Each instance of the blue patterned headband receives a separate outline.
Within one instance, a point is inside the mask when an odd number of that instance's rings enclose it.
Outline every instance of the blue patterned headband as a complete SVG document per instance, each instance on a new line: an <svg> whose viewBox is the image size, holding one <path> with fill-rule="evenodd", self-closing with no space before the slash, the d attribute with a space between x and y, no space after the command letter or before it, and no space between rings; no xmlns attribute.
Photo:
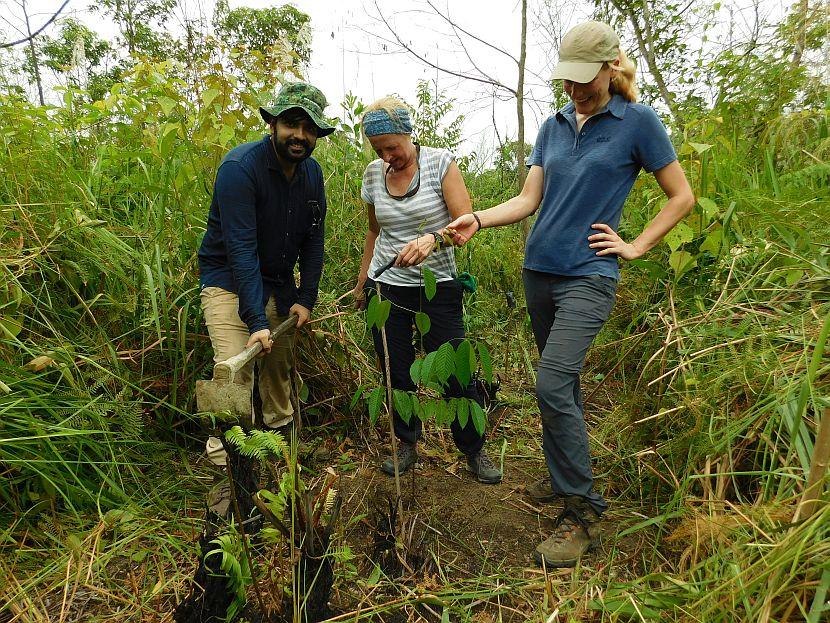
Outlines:
<svg viewBox="0 0 830 623"><path fill-rule="evenodd" d="M370 111L363 116L363 126L364 132L367 137L375 136L385 134L411 134L412 130L412 125L409 113L406 109L400 108L394 110L393 116L383 109Z"/></svg>

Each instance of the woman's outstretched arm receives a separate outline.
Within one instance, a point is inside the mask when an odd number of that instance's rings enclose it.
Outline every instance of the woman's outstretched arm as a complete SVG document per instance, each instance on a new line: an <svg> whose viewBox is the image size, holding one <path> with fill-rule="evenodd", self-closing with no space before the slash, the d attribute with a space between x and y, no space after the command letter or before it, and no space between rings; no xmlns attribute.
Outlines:
<svg viewBox="0 0 830 623"><path fill-rule="evenodd" d="M538 208L543 197L544 175L542 167L533 165L530 170L527 178L520 194L494 207L478 212L461 216L450 223L446 228L454 231L453 242L459 246L465 244L480 228L501 226L518 222L534 213Z"/></svg>

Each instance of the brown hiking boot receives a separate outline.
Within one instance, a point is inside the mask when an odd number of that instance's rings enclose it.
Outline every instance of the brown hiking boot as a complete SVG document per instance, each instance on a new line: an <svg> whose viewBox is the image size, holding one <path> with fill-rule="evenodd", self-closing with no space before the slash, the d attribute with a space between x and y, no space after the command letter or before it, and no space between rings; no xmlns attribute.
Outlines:
<svg viewBox="0 0 830 623"><path fill-rule="evenodd" d="M534 560L539 564L550 568L561 567L573 567L582 555L595 545L595 541L599 533L599 516L580 496L570 496L565 499L565 507L555 521L555 528L553 534L536 548L533 554Z"/></svg>
<svg viewBox="0 0 830 623"><path fill-rule="evenodd" d="M560 494L555 493L552 489L550 476L534 482L529 485L525 486L525 492L535 503L549 503L565 498Z"/></svg>

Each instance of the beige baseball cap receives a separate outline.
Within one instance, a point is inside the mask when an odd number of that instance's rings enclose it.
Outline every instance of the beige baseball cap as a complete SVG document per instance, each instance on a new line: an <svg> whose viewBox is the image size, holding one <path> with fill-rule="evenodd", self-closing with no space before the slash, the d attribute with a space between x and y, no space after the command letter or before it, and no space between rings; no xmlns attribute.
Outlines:
<svg viewBox="0 0 830 623"><path fill-rule="evenodd" d="M552 78L569 80L574 82L583 83L591 82L597 75L601 69L604 62L613 62L618 58L620 47L620 40L610 25L596 21L589 21L576 26L566 33L561 42L559 53L559 61L553 71Z"/></svg>

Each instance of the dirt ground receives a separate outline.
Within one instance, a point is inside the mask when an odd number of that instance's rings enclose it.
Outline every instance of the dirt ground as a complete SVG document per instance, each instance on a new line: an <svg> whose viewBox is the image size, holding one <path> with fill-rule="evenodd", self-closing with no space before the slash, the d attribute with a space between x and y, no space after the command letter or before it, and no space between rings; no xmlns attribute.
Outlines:
<svg viewBox="0 0 830 623"><path fill-rule="evenodd" d="M496 586L500 577L548 583L548 597L553 584L571 585L576 579L594 576L621 577L632 574L640 564L636 555L643 545L638 538L618 539L619 526L638 521L644 516L631 509L613 508L603 518L599 545L585 558L578 570L543 570L531 559L535 546L549 536L562 506L561 501L538 506L525 495L524 487L546 475L538 440L528 439L527 418L522 418L522 436L508 441L511 425L510 416L504 407L490 414L490 421L499 425L487 447L495 463L503 462L504 480L496 485L480 484L468 469L463 455L455 448L449 431L428 431L419 445L419 461L414 469L401 476L402 509L397 521L399 546L395 553L383 552L384 526L395 497L395 481L377 468L390 448L378 442L366 445L366 438L353 445L349 438L337 448L328 449L325 444L314 453L320 467L342 475L338 487L344 498L340 536L355 554L360 577L369 578L377 564L392 583L415 588L439 590L485 577ZM496 599L481 599L474 620L526 621L539 614L547 592L538 586L536 591L519 591L498 601L498 619L487 618L496 612ZM334 590L333 604L340 613L355 612L366 591L342 582ZM439 620L423 610L410 611L408 618L376 616L373 620Z"/></svg>
<svg viewBox="0 0 830 623"><path fill-rule="evenodd" d="M395 495L395 481L377 468L389 451L382 426L335 433L331 427L308 428L301 436L307 448L300 460L307 485L318 488L328 474L335 474L343 503L332 544L336 551L331 606L335 621L369 620L384 623L446 620L463 622L595 620L589 601L610 581L640 575L655 562L645 560L644 551L654 551L647 530L620 539L619 531L645 518L644 509L626 507L619 499L609 499L611 510L603 516L600 545L582 560L578 569L542 570L532 560L533 548L550 534L562 504L535 505L524 493L524 487L545 475L537 421L528 405L513 403L491 412L488 451L495 462L504 464L504 481L495 485L480 484L470 473L448 430L428 429L419 447L419 464L401 477L401 503L394 536L389 535L389 518ZM115 527L104 521L79 534L80 542L63 567L58 563L36 593L16 600L14 623L26 621L171 623L175 606L188 594L198 559L198 540L204 516L203 497L212 480L200 459L194 458L196 480L204 485L173 515L125 519ZM275 583L265 580L260 586L279 605L290 570L287 548L278 548L259 557L256 566L273 564ZM568 617L549 619L555 609Z"/></svg>

